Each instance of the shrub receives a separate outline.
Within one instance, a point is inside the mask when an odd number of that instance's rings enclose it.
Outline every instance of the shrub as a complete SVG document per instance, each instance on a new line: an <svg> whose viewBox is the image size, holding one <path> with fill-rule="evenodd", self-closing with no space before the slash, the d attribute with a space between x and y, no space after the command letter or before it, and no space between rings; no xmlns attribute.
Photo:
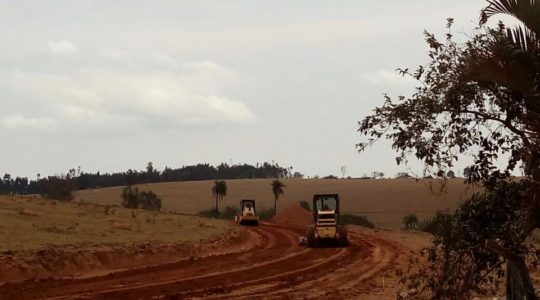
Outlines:
<svg viewBox="0 0 540 300"><path fill-rule="evenodd" d="M417 216L415 215L417 214L407 214L403 219L404 228L408 230L413 229L417 229L419 221Z"/></svg>
<svg viewBox="0 0 540 300"><path fill-rule="evenodd" d="M121 205L126 208L136 209L139 208L146 210L160 210L162 205L161 200L154 192L150 191L145 191L139 192L138 187L132 188L131 186L127 186L123 188L121 198L122 196L122 201Z"/></svg>
<svg viewBox="0 0 540 300"><path fill-rule="evenodd" d="M266 209L262 209L257 211L260 220L267 220L271 218L275 215L273 209L268 208Z"/></svg>
<svg viewBox="0 0 540 300"><path fill-rule="evenodd" d="M339 221L341 225L357 225L369 228L375 228L374 224L369 221L366 216L362 216L349 214L344 214L340 216Z"/></svg>
<svg viewBox="0 0 540 300"><path fill-rule="evenodd" d="M43 180L44 191L42 194L45 198L58 200L65 201L69 201L73 200L74 196L73 192L76 190L77 186L76 182L73 178L68 175L64 177L51 176Z"/></svg>
<svg viewBox="0 0 540 300"><path fill-rule="evenodd" d="M299 204L300 206L306 210L311 212L311 209L309 203L307 201L303 200L304 201L300 201Z"/></svg>
<svg viewBox="0 0 540 300"><path fill-rule="evenodd" d="M237 212L236 208L229 206L227 206L223 212L216 212L215 209L212 209L201 211L198 214L199 216L207 218L223 219L227 219L232 220L236 214Z"/></svg>

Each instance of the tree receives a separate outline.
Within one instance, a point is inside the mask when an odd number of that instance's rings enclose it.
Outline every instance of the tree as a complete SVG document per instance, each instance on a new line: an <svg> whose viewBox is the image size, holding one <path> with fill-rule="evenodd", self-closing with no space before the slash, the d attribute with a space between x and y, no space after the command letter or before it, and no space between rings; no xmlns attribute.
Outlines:
<svg viewBox="0 0 540 300"><path fill-rule="evenodd" d="M76 180L68 174L64 176L50 176L44 180L43 187L44 185L44 189L42 192L42 196L49 199L54 199L64 201L70 201L74 199L74 194L73 194L76 189Z"/></svg>
<svg viewBox="0 0 540 300"><path fill-rule="evenodd" d="M139 206L139 191L137 187L133 188L131 185L127 185L129 186L124 187L121 194L122 200L121 205L126 208L137 209Z"/></svg>
<svg viewBox="0 0 540 300"><path fill-rule="evenodd" d="M219 213L218 201L223 200L227 193L227 185L225 181L221 180L216 180L215 182L214 180L214 185L212 188L212 193L215 198L215 209L216 213Z"/></svg>
<svg viewBox="0 0 540 300"><path fill-rule="evenodd" d="M342 174L342 178L345 178L346 171L346 167L344 164L340 169Z"/></svg>
<svg viewBox="0 0 540 300"><path fill-rule="evenodd" d="M379 178L383 178L384 177L384 173L383 172L375 171L372 173L372 177L375 179Z"/></svg>
<svg viewBox="0 0 540 300"><path fill-rule="evenodd" d="M449 170L446 175L446 177L451 178L456 178L456 176L453 170Z"/></svg>
<svg viewBox="0 0 540 300"><path fill-rule="evenodd" d="M146 210L160 210L162 205L161 200L153 191L145 191L139 192L139 189L137 187L133 188L132 186L127 186L123 188L121 196L123 200L122 201L121 205L126 208L136 209L139 208Z"/></svg>
<svg viewBox="0 0 540 300"><path fill-rule="evenodd" d="M512 172L520 166L526 177L519 182L521 190L518 196L519 204L500 211L517 218L505 218L492 215L485 223L492 227L513 228L511 236L496 230L491 236L482 235L468 240L474 245L465 250L457 244L433 243L432 253L451 250L440 262L448 264L468 252L479 260L462 260L471 265L476 262L480 269L463 267L457 278L462 280L482 273L481 280L468 281L467 285L453 285L444 280L428 282L427 288L440 298L449 297L445 292L466 294L472 290L481 291L483 280L490 278L489 273L500 271L500 265L486 263L493 257L483 252L488 244L492 254L501 255L506 259L507 293L509 299L536 299L523 258L528 253L523 241L534 229L540 227L540 120L540 1L528 0L491 0L482 12L480 26L469 40L463 43L455 42L451 31L452 19L448 20L448 31L445 41L440 41L432 34L425 32L426 41L430 48L429 52L430 62L414 71L399 70L401 74L415 78L420 83L411 97L398 96L397 102L385 94L385 103L376 109L373 115L364 118L359 124L359 132L368 139L357 145L360 152L381 138L391 139L393 148L400 152L396 160L398 164L404 163L410 153L420 160L439 177L452 167L460 155L474 155L475 161L465 172L470 183L478 183L484 186L489 197L476 196L475 202L486 203L493 199L499 199L513 189L511 178ZM520 23L514 28L507 28L502 22L495 28L486 27L486 21L496 14L505 14L515 17ZM467 214L454 217L460 226L481 217L476 214ZM509 158L505 167L498 167L498 158L504 155ZM439 278L449 275L451 269L442 267ZM482 204L476 207L483 212L490 207ZM496 201L495 205L504 206L506 202Z"/></svg>
<svg viewBox="0 0 540 300"><path fill-rule="evenodd" d="M274 180L271 184L274 197L274 215L278 214L277 213L277 201L281 195L282 196L284 194L284 190L283 189L285 186L282 182L278 180Z"/></svg>

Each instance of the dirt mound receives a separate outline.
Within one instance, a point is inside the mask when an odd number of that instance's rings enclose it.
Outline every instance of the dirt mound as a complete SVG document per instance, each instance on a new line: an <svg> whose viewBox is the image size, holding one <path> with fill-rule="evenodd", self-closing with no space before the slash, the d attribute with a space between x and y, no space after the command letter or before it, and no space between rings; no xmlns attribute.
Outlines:
<svg viewBox="0 0 540 300"><path fill-rule="evenodd" d="M236 231L231 231L221 236L197 243L185 242L171 243L149 242L141 242L128 245L97 245L81 248L73 246L51 246L37 251L6 252L0 253L0 284L19 282L27 280L35 280L53 278L90 277L101 274L106 274L121 270L159 265L192 258L237 251L236 245L246 246L241 241L246 238Z"/></svg>
<svg viewBox="0 0 540 300"><path fill-rule="evenodd" d="M277 215L270 219L270 221L281 225L285 225L299 227L304 227L312 223L312 214L308 211L297 204L294 204L290 206L280 211L279 211Z"/></svg>

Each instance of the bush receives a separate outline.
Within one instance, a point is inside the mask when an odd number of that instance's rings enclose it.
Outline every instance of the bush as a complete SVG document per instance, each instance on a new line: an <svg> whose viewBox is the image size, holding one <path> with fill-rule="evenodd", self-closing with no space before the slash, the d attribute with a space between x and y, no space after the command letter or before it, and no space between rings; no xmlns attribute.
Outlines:
<svg viewBox="0 0 540 300"><path fill-rule="evenodd" d="M300 206L306 210L311 212L311 210L310 206L308 202L303 200L304 201L300 201L299 204Z"/></svg>
<svg viewBox="0 0 540 300"><path fill-rule="evenodd" d="M437 212L437 214L433 217L422 220L418 225L418 230L430 233L435 233L437 229L438 224L445 214L441 212Z"/></svg>
<svg viewBox="0 0 540 300"><path fill-rule="evenodd" d="M233 207L229 206L227 206L223 212L216 212L215 209L212 209L201 211L198 214L199 216L207 218L223 219L227 219L232 220L236 214L237 213L237 209Z"/></svg>
<svg viewBox="0 0 540 300"><path fill-rule="evenodd" d="M349 214L344 214L340 216L339 221L341 225L357 225L369 228L375 228L374 224L369 221L366 216L361 216Z"/></svg>
<svg viewBox="0 0 540 300"><path fill-rule="evenodd" d="M144 191L139 194L139 204L140 208L147 210L160 210L162 205L161 200L154 192L150 191Z"/></svg>
<svg viewBox="0 0 540 300"><path fill-rule="evenodd" d="M419 221L417 216L415 215L417 214L407 214L403 219L404 228L408 230L413 229L417 229Z"/></svg>
<svg viewBox="0 0 540 300"><path fill-rule="evenodd" d="M63 201L70 201L74 199L74 195L73 193L76 189L77 185L75 180L68 175L64 177L51 176L43 180L44 191L42 194L45 198L58 200Z"/></svg>
<svg viewBox="0 0 540 300"><path fill-rule="evenodd" d="M123 188L121 197L123 198L121 205L126 208L136 209L139 208L146 210L160 210L162 205L161 200L154 192L150 191L145 191L139 192L139 189L137 187L133 188L131 186L127 186Z"/></svg>
<svg viewBox="0 0 540 300"><path fill-rule="evenodd" d="M257 212L259 215L259 219L262 220L267 220L273 217L274 215L274 210L269 208L265 209L259 210Z"/></svg>

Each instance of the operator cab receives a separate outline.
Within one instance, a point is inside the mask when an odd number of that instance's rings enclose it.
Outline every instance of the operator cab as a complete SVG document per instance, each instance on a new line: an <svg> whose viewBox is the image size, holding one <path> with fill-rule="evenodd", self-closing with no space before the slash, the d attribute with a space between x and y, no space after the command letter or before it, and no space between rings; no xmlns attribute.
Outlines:
<svg viewBox="0 0 540 300"><path fill-rule="evenodd" d="M240 201L240 209L235 216L235 221L237 224L244 225L258 225L259 219L259 217L256 212L255 201L256 200L248 199L244 199Z"/></svg>
<svg viewBox="0 0 540 300"><path fill-rule="evenodd" d="M339 196L336 194L319 194L314 196L313 202L314 206L313 215L315 221L318 226L333 226L337 225L338 220L339 202Z"/></svg>
<svg viewBox="0 0 540 300"><path fill-rule="evenodd" d="M243 200L241 200L240 203L242 210L243 215L256 215L255 206L255 200L245 199Z"/></svg>

